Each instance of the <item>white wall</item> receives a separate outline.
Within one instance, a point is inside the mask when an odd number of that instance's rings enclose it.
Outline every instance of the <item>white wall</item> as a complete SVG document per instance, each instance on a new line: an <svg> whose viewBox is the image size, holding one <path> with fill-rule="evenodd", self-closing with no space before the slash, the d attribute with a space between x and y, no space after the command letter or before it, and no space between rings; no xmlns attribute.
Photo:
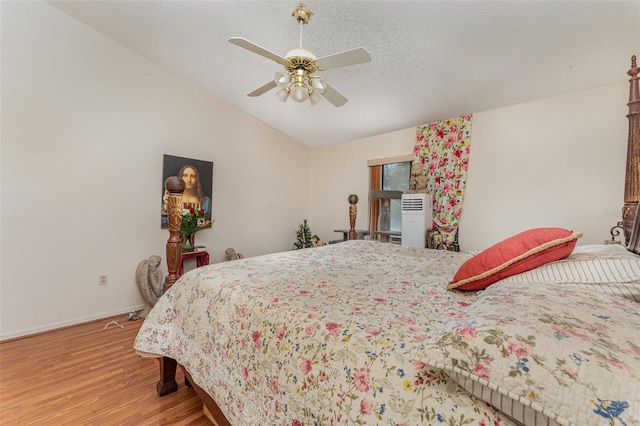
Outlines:
<svg viewBox="0 0 640 426"><path fill-rule="evenodd" d="M581 232L585 235L579 240L579 244L601 244L610 237L609 230L620 220L624 196L624 180L628 131L628 81L485 112L474 116L467 194L461 225L462 246L466 249L480 249L520 231L533 227L556 226Z"/></svg>
<svg viewBox="0 0 640 426"><path fill-rule="evenodd" d="M128 311L143 304L133 279L138 262L156 253L164 259L168 231L160 229L160 206L163 153L214 162L213 229L199 232L197 242L208 247L214 261L222 261L226 247L232 247L247 256L291 249L297 225L309 212L309 163L310 149L223 102L42 2L2 2L2 47L1 210L0 335L2 339ZM109 285L98 287L98 274L108 274Z"/></svg>
<svg viewBox="0 0 640 426"><path fill-rule="evenodd" d="M553 226L568 228L585 233L579 244L601 243L610 237L609 230L620 219L623 201L628 123L627 117L628 81L621 82L490 111L474 113L471 142L471 151L467 188L460 228L460 241L462 250L479 250L516 233L532 227ZM368 179L367 160L411 154L415 138L415 127L393 133L315 149L312 156L312 213L310 219L311 230L327 241L338 237L332 229L349 226L347 195L353 193L359 195L357 228L368 228Z"/></svg>

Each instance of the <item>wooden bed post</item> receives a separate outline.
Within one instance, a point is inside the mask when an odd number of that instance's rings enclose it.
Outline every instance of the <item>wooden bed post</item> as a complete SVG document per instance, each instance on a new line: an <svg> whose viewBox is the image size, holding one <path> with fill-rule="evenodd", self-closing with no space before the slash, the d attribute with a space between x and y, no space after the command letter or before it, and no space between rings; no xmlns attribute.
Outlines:
<svg viewBox="0 0 640 426"><path fill-rule="evenodd" d="M182 210L182 194L185 189L185 183L180 177L172 176L165 181L165 188L169 193L167 202L168 208L168 214L169 238L166 244L166 259L168 270L168 274L165 280L164 287L165 292L176 282L179 277L178 273L182 242L180 235L180 230ZM177 367L177 363L174 359L166 357L159 358L160 379L157 383L157 392L160 397L176 391L178 389L178 385L175 379Z"/></svg>
<svg viewBox="0 0 640 426"><path fill-rule="evenodd" d="M166 244L166 259L168 270L168 274L165 280L164 287L165 292L176 282L179 277L178 272L181 252L182 240L180 235L182 208L182 194L185 189L185 183L180 177L172 176L165 181L165 189L169 192L167 204L168 206L168 218L169 238Z"/></svg>
<svg viewBox="0 0 640 426"><path fill-rule="evenodd" d="M348 198L349 204L350 202L349 210L350 228L348 238L350 240L356 240L356 232L355 227L357 212L357 207L356 205L358 201L358 196L354 194L350 194Z"/></svg>
<svg viewBox="0 0 640 426"><path fill-rule="evenodd" d="M624 237L625 235L625 245L629 244L634 221L640 199L640 97L639 78L640 69L637 65L635 55L633 55L631 61L631 68L628 72L630 85L629 100L628 106L630 111L627 116L629 120L629 128L625 182L624 205L622 210Z"/></svg>

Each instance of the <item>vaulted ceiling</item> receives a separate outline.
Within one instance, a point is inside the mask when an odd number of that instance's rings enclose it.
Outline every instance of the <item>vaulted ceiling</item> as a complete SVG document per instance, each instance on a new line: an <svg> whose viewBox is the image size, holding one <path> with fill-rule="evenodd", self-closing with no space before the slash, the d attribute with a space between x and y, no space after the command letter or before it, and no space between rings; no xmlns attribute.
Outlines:
<svg viewBox="0 0 640 426"><path fill-rule="evenodd" d="M269 81L283 68L277 63L229 43L229 37L243 37L281 56L300 45L300 27L291 15L298 1L67 1L49 0L48 3L165 68L183 76L216 96L310 147L317 147L407 128L463 114L478 112L624 80L632 54L640 55L640 1L331 1L309 0L304 4L315 13L302 29L302 45L319 57L363 46L371 53L372 62L323 71L321 75L350 101L338 109L325 100L314 106L308 103L278 102L274 89L255 99L246 95Z"/></svg>

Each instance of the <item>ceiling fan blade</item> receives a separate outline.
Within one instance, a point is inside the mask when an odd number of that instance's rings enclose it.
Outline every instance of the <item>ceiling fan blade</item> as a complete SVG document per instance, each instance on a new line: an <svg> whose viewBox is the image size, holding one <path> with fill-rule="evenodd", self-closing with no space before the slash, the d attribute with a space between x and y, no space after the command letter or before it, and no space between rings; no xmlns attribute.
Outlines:
<svg viewBox="0 0 640 426"><path fill-rule="evenodd" d="M289 63L289 61L283 57L261 47L250 41L240 37L233 37L229 39L230 44L231 43L267 58L281 64Z"/></svg>
<svg viewBox="0 0 640 426"><path fill-rule="evenodd" d="M345 104L349 100L341 94L328 84L326 84L326 87L322 95L326 99L336 107L339 107Z"/></svg>
<svg viewBox="0 0 640 426"><path fill-rule="evenodd" d="M371 61L371 56L367 50L363 48L358 48L351 50L315 59L315 63L320 69L324 70L369 62Z"/></svg>
<svg viewBox="0 0 640 426"><path fill-rule="evenodd" d="M246 96L252 97L256 97L259 96L276 87L276 83L273 81L271 81L250 93Z"/></svg>

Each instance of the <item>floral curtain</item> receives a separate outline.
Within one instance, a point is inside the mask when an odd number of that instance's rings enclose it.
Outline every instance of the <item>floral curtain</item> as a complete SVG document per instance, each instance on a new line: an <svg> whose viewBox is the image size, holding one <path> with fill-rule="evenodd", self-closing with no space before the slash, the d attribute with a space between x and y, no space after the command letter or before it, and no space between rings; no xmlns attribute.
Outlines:
<svg viewBox="0 0 640 426"><path fill-rule="evenodd" d="M472 123L472 114L432 123L416 129L416 142L413 153L413 164L412 173L422 174L426 179L414 179L414 181L423 182L428 192L432 195L434 223L443 237L443 241L447 247L452 247L456 237L463 201L470 150L470 138ZM421 188L415 188L419 193Z"/></svg>

